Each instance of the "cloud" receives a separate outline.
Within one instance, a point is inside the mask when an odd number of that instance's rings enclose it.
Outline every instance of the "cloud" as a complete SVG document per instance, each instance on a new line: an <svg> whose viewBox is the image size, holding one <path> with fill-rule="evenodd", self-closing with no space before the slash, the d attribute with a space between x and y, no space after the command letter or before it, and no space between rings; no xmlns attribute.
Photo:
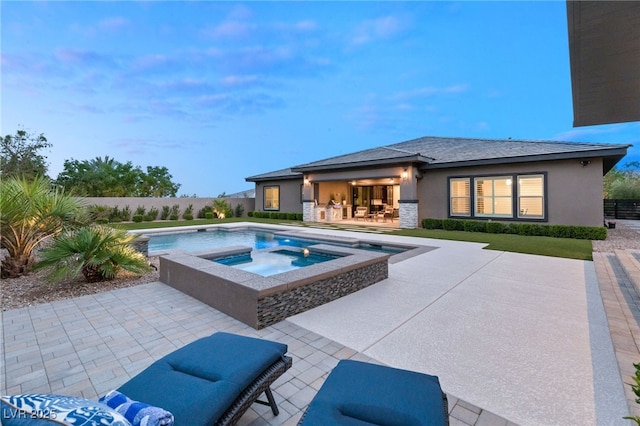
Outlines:
<svg viewBox="0 0 640 426"><path fill-rule="evenodd" d="M298 21L294 26L294 28L301 31L314 31L318 29L318 26L316 22L309 20Z"/></svg>
<svg viewBox="0 0 640 426"><path fill-rule="evenodd" d="M223 93L200 96L197 101L198 107L233 115L244 115L260 113L272 109L284 107L285 103L280 97L264 93L252 93L242 94L240 93L232 95L228 93Z"/></svg>
<svg viewBox="0 0 640 426"><path fill-rule="evenodd" d="M248 86L255 85L259 80L258 75L229 75L221 79L220 83L224 86L238 87L243 86Z"/></svg>
<svg viewBox="0 0 640 426"><path fill-rule="evenodd" d="M620 123L618 124L604 125L592 127L586 127L576 128L559 133L552 137L553 140L568 141L592 141L596 139L601 139L601 136L609 134L617 134L624 133L624 131L629 129L629 127L633 125L626 123Z"/></svg>
<svg viewBox="0 0 640 426"><path fill-rule="evenodd" d="M177 65L182 62L178 57L162 54L149 54L136 57L129 61L130 62L131 74L147 74L156 71L165 71L170 68L175 69Z"/></svg>
<svg viewBox="0 0 640 426"><path fill-rule="evenodd" d="M113 17L111 18L107 18L103 20L98 23L98 27L105 30L110 31L117 31L121 30L126 27L130 24L129 20L123 17Z"/></svg>
<svg viewBox="0 0 640 426"><path fill-rule="evenodd" d="M398 92L392 95L390 99L397 100L409 100L419 98L426 98L446 94L456 94L466 92L469 86L465 84L456 84L456 85L441 87L436 87L432 86L422 87L407 91Z"/></svg>
<svg viewBox="0 0 640 426"><path fill-rule="evenodd" d="M67 48L60 48L54 51L54 58L64 65L71 65L74 67L92 67L96 66L105 67L115 67L116 63L112 56L102 54L95 51Z"/></svg>
<svg viewBox="0 0 640 426"><path fill-rule="evenodd" d="M214 27L204 30L203 34L214 39L225 38L245 38L250 35L254 26L244 22L236 21L227 21L221 23Z"/></svg>
<svg viewBox="0 0 640 426"><path fill-rule="evenodd" d="M372 20L368 20L363 22L355 29L354 34L351 38L350 43L353 45L361 45L384 39L390 38L400 33L404 30L404 26L399 18L392 16L387 16Z"/></svg>

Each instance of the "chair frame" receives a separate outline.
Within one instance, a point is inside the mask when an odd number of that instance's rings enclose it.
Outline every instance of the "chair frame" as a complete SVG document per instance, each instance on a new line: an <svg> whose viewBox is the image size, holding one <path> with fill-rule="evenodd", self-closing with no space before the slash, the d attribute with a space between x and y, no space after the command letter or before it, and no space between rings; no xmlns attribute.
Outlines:
<svg viewBox="0 0 640 426"><path fill-rule="evenodd" d="M268 368L249 385L242 392L220 418L214 423L219 426L228 425L235 425L254 402L260 404L269 406L276 417L280 413L277 406L270 387L282 374L292 366L292 358L288 356L283 356L282 359L278 360ZM263 392L267 398L267 401L258 400Z"/></svg>

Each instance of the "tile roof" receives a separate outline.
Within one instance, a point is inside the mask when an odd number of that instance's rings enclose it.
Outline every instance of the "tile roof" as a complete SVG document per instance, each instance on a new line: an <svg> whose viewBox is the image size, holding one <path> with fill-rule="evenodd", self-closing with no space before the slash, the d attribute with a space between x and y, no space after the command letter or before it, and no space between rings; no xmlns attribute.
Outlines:
<svg viewBox="0 0 640 426"><path fill-rule="evenodd" d="M422 168L451 167L463 164L532 161L547 159L574 158L601 156L615 157L611 166L626 154L626 149L632 145L596 143L563 142L531 140L487 139L439 137L424 137L380 147L373 148L303 164L290 168L267 173L246 178L247 181L266 180L275 178L286 179L299 178L302 172L314 170L345 168L360 166L371 166L377 164L394 164L405 162L423 164Z"/></svg>
<svg viewBox="0 0 640 426"><path fill-rule="evenodd" d="M299 172L294 172L289 168L274 171L252 176L245 178L245 180L250 182L255 181L269 180L280 179L288 179L301 178L302 174Z"/></svg>
<svg viewBox="0 0 640 426"><path fill-rule="evenodd" d="M578 157L597 152L629 148L630 145L543 141L530 141L505 139L480 139L433 137L424 137L416 139L330 158L293 167L293 170L303 170L309 168L329 167L338 165L347 166L357 163L374 162L378 160L386 160L386 162L421 157L423 161L431 165L495 159L505 160L526 157L551 156L561 154L573 154Z"/></svg>

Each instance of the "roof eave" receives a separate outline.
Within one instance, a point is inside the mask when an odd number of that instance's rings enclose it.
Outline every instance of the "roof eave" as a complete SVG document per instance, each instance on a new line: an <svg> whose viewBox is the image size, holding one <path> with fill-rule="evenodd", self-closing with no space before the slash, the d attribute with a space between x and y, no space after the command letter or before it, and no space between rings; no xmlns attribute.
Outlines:
<svg viewBox="0 0 640 426"><path fill-rule="evenodd" d="M434 159L420 155L412 155L404 157L396 157L389 159L382 159L361 161L345 163L339 163L327 165L312 165L306 166L304 165L292 167L292 171L301 173L323 171L327 170L363 168L363 167L395 165L417 164L430 164L428 163Z"/></svg>
<svg viewBox="0 0 640 426"><path fill-rule="evenodd" d="M614 161L609 169L627 154L627 149L633 145L625 145L612 148L604 148L600 150L578 151L562 153L532 155L513 157L504 157L485 159L463 161L436 163L431 163L420 168L421 170L432 169L478 166L502 164L531 162L589 158L603 157Z"/></svg>
<svg viewBox="0 0 640 426"><path fill-rule="evenodd" d="M278 180L293 180L300 179L302 178L302 174L298 174L294 175L284 175L280 176L276 175L266 176L262 177L258 176L245 177L245 181L250 182L258 182Z"/></svg>

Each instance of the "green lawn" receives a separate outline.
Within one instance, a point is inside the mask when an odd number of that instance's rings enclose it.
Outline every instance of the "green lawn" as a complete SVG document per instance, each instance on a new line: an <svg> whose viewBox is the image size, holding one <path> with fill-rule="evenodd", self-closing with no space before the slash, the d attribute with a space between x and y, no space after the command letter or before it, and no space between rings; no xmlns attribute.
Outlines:
<svg viewBox="0 0 640 426"><path fill-rule="evenodd" d="M590 240L584 240L504 234L492 234L473 232L417 229L397 229L388 232L388 234L405 236L485 243L488 244L487 249L511 252L558 257L585 260L592 260L592 246ZM310 224L297 221L255 218L232 218L228 219L198 219L190 221L181 220L177 221L162 221L135 223L122 223L115 226L129 230L198 225L219 224L223 223L246 222L273 224L285 224L290 223L310 227ZM335 225L334 229L340 229L340 225ZM353 228L353 224L348 227Z"/></svg>

